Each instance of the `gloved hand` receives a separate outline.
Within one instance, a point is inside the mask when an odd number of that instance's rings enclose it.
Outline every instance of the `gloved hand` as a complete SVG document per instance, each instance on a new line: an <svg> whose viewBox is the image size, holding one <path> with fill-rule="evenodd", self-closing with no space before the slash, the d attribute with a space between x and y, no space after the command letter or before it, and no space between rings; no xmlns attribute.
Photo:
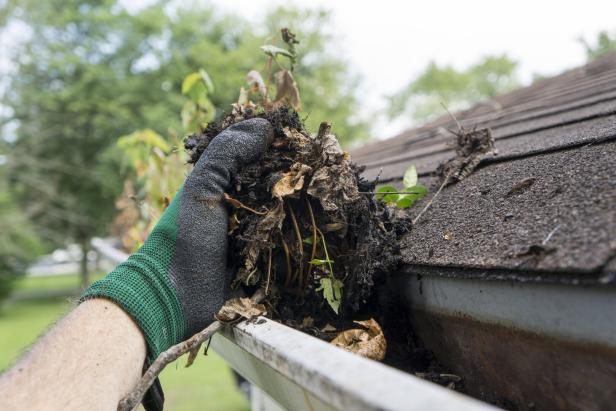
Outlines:
<svg viewBox="0 0 616 411"><path fill-rule="evenodd" d="M135 321L143 332L148 348L148 358L151 362L164 350L194 334L213 322L215 314L224 301L225 291L231 279L226 278L227 227L228 223L226 207L222 200L223 194L230 184L232 177L242 165L257 161L266 150L273 137L273 131L269 122L263 119L255 118L234 124L222 132L211 141L182 187L166 210L142 247L105 277L94 283L84 292L81 301L99 297L110 299L121 306Z"/></svg>

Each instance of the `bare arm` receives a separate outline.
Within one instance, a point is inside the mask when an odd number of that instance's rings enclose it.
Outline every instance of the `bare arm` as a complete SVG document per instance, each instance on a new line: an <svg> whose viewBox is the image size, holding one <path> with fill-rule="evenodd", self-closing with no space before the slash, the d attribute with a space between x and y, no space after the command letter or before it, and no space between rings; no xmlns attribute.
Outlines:
<svg viewBox="0 0 616 411"><path fill-rule="evenodd" d="M32 347L30 351L9 370L0 376L0 409L5 411L20 410L116 410L118 402L139 381L146 354L146 347L143 335L131 318L120 308L112 302L102 299L91 299L79 305L57 324Z"/></svg>

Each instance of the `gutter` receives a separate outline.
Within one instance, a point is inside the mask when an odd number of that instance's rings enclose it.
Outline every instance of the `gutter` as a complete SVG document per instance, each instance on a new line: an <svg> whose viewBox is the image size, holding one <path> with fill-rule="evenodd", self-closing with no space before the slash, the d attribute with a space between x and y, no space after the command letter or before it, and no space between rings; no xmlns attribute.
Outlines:
<svg viewBox="0 0 616 411"><path fill-rule="evenodd" d="M404 272L397 275L392 282L413 323L414 331L424 345L432 351L439 362L452 372L462 377L468 394L506 408L523 409L597 410L613 409L616 399L616 287L606 283L587 284L524 282L504 277L500 279L460 278L426 274L426 270L414 271L412 267L407 267ZM509 278L515 278L513 271Z"/></svg>
<svg viewBox="0 0 616 411"><path fill-rule="evenodd" d="M296 411L367 410L409 411L453 409L463 411L488 411L498 409L490 405L385 365L345 351L318 339L266 318L258 319L226 327L212 338L212 347L228 364L253 385L253 411L264 409L268 410L285 409ZM117 264L125 260L128 255L114 248L108 240L94 239L91 246L105 258Z"/></svg>
<svg viewBox="0 0 616 411"><path fill-rule="evenodd" d="M283 409L303 411L330 410L386 410L397 411L432 410L489 411L497 408L456 392L382 364L345 351L318 339L268 319L261 318L255 321L242 322L226 329L212 338L212 347L239 373L262 390Z"/></svg>

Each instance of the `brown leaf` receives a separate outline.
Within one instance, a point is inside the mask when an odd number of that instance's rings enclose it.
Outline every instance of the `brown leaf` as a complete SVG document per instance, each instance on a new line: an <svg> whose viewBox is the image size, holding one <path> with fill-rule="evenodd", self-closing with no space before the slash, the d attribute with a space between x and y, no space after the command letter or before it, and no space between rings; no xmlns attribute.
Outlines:
<svg viewBox="0 0 616 411"><path fill-rule="evenodd" d="M336 331L336 328L330 324L328 323L320 330L323 332L331 332Z"/></svg>
<svg viewBox="0 0 616 411"><path fill-rule="evenodd" d="M237 105L244 107L249 103L248 94L246 90L242 87L241 87L237 102Z"/></svg>
<svg viewBox="0 0 616 411"><path fill-rule="evenodd" d="M312 171L312 167L299 163L294 163L291 167L289 172L283 174L283 177L272 187L272 196L280 198L294 194L297 191L301 190L304 184L304 175Z"/></svg>
<svg viewBox="0 0 616 411"><path fill-rule="evenodd" d="M288 127L284 127L283 131L288 140L290 141L292 149L298 152L299 155L298 158L304 158L309 157L312 153L313 146L313 142L306 136L297 130L295 129L291 129Z"/></svg>
<svg viewBox="0 0 616 411"><path fill-rule="evenodd" d="M345 157L345 153L342 149L335 135L331 134L326 134L322 139L321 143L322 153L322 157L326 165L327 164L339 164Z"/></svg>
<svg viewBox="0 0 616 411"><path fill-rule="evenodd" d="M249 319L257 316L266 314L266 309L263 304L259 304L248 298L234 298L226 301L219 311L216 315L216 320L223 322L233 322L239 320L240 318Z"/></svg>
<svg viewBox="0 0 616 411"><path fill-rule="evenodd" d="M340 222L336 222L334 223L329 223L325 225L325 231L330 232L334 232L342 230L344 227L345 229L345 224Z"/></svg>
<svg viewBox="0 0 616 411"><path fill-rule="evenodd" d="M387 346L385 338L381 328L373 318L365 321L353 321L357 324L365 328L363 329L352 329L344 331L338 334L330 343L334 345L364 357L379 361L381 361L385 356Z"/></svg>
<svg viewBox="0 0 616 411"><path fill-rule="evenodd" d="M252 236L253 240L249 244L242 252L245 260L244 266L238 270L237 278L246 284L251 285L256 284L260 273L257 272L257 260L263 250L267 250L271 245L271 237L273 231L280 228L285 217L284 205L281 199L271 210L268 210L264 217L258 222L255 228L255 232Z"/></svg>
<svg viewBox="0 0 616 411"><path fill-rule="evenodd" d="M354 173L347 162L342 164L319 168L313 175L307 191L308 194L320 200L321 204L326 211L335 211L347 204L357 201L360 197L357 187L357 181Z"/></svg>
<svg viewBox="0 0 616 411"><path fill-rule="evenodd" d="M252 92L257 93L257 92L263 95L266 95L267 90L263 79L260 73L255 70L253 70L248 73L246 77L246 81L250 86Z"/></svg>
<svg viewBox="0 0 616 411"><path fill-rule="evenodd" d="M184 366L187 368L191 366L194 362L197 356L202 345L203 344L199 344L191 350L190 350L186 365Z"/></svg>
<svg viewBox="0 0 616 411"><path fill-rule="evenodd" d="M274 106L279 106L285 103L285 102L292 106L295 110L300 111L301 109L301 102L298 87L290 71L286 70L280 70L274 74L277 92L274 102Z"/></svg>

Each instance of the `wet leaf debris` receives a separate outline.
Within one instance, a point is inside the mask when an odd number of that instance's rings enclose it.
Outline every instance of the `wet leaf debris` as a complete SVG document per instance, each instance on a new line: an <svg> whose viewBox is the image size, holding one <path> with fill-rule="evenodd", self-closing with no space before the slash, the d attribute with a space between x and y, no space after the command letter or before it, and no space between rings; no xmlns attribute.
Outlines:
<svg viewBox="0 0 616 411"><path fill-rule="evenodd" d="M299 324L307 316L324 325L327 321L356 320L353 316L369 299L375 285L385 282L389 274L397 268L399 261L398 238L410 228L407 218L395 216L392 210L374 196L360 193L374 192L374 184L359 177L361 170L351 162L350 156L342 149L327 123L322 124L317 134L312 136L307 133L296 111L286 106L268 110L257 109L254 105L236 103L231 113L211 124L202 132L188 137L185 144L190 153L190 162L196 162L211 140L226 127L244 119L259 117L267 119L274 128L274 140L260 162L247 166L236 175L225 197L229 210L229 265L236 275L231 287L244 287L249 293L259 288L265 290L265 303L273 317L289 324Z"/></svg>

